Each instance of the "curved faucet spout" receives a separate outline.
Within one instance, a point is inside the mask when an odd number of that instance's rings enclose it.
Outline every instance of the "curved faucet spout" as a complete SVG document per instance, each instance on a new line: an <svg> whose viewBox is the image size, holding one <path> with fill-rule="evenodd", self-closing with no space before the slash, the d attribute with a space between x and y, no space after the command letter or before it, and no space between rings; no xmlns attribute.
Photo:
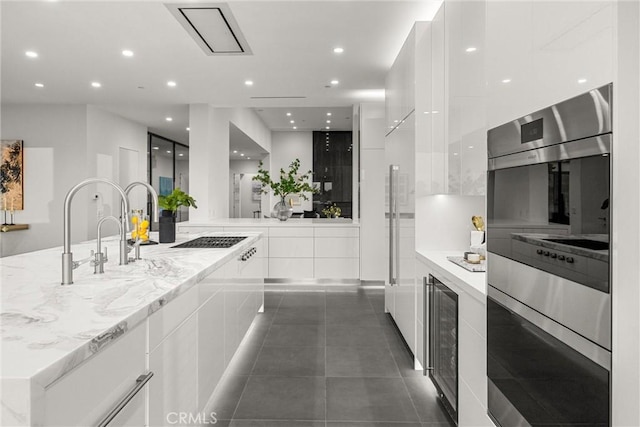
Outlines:
<svg viewBox="0 0 640 427"><path fill-rule="evenodd" d="M158 222L158 212L159 208L158 195L155 189L149 184L145 182L139 181L135 181L137 182L133 182L126 187L124 191L128 195L133 188L137 186L142 186L146 188L148 192L152 197L152 206L153 212L149 212L150 219L154 222Z"/></svg>
<svg viewBox="0 0 640 427"><path fill-rule="evenodd" d="M62 285L73 283L72 271L73 269L73 259L71 251L71 204L74 196L80 189L88 185L101 183L109 185L119 192L125 207L125 213L122 220L124 224L128 223L127 214L129 210L129 202L126 194L122 188L112 181L104 178L89 178L79 183L70 189L65 197L64 204L63 243L64 247L62 257ZM125 227L121 227L121 241L126 241L126 236Z"/></svg>

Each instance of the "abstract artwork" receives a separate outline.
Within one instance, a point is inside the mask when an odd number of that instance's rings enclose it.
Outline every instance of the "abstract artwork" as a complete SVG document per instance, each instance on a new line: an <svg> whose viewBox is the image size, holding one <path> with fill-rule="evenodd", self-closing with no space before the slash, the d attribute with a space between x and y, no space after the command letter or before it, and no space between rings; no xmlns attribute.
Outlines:
<svg viewBox="0 0 640 427"><path fill-rule="evenodd" d="M23 140L1 140L1 146L0 183L0 192L2 196L1 209L11 211L24 209L23 185Z"/></svg>
<svg viewBox="0 0 640 427"><path fill-rule="evenodd" d="M165 196L171 194L173 190L173 179L169 177L164 177L160 176L159 179L159 190L158 194L161 195Z"/></svg>

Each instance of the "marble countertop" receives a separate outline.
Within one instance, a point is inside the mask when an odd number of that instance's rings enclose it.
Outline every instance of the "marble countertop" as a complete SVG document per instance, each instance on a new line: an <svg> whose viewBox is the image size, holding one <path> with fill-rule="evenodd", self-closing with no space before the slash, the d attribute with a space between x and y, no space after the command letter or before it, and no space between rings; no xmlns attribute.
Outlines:
<svg viewBox="0 0 640 427"><path fill-rule="evenodd" d="M534 233L512 233L512 238L521 241L550 249L583 256L608 262L609 258L609 250L595 250L549 241L543 239L586 239L604 242L608 242L608 235L604 234L561 235L554 234Z"/></svg>
<svg viewBox="0 0 640 427"><path fill-rule="evenodd" d="M360 227L360 223L351 219L339 218L334 219L324 218L291 218L286 221L281 221L274 218L221 218L223 219L201 220L182 222L177 225L182 226L240 226L244 225L252 227L350 227Z"/></svg>
<svg viewBox="0 0 640 427"><path fill-rule="evenodd" d="M0 259L1 296L0 303L2 349L1 378L30 379L43 386L48 385L103 348L110 340L98 339L106 333L127 331L143 321L152 313L193 286L224 263L259 239L261 233L202 233L202 235L241 235L249 237L230 249L171 249L173 245L198 237L191 234L178 234L175 243L141 246L141 260L122 266L118 265L118 237L103 238L103 246L108 247L109 257L104 274L94 275L93 268L87 263L74 270L74 284L61 286L61 247L7 257ZM84 259L95 246L95 241L71 245L75 260ZM151 233L151 239L157 241L157 233Z"/></svg>
<svg viewBox="0 0 640 427"><path fill-rule="evenodd" d="M455 264L447 259L448 256L461 256L462 252L450 251L416 251L418 257L432 267L435 272L441 276L456 284L463 290L482 302L486 300L486 273L482 272L471 272Z"/></svg>

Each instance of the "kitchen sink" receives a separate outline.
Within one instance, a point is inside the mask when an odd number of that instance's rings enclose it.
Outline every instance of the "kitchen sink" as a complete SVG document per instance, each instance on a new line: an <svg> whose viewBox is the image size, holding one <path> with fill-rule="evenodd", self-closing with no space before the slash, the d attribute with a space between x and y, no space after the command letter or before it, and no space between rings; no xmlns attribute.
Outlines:
<svg viewBox="0 0 640 427"><path fill-rule="evenodd" d="M593 250L609 250L609 243L607 242L585 239L542 239L544 240L556 243L588 249Z"/></svg>
<svg viewBox="0 0 640 427"><path fill-rule="evenodd" d="M174 248L229 248L235 245L245 239L247 237L225 236L206 236L204 237L200 237L171 247Z"/></svg>

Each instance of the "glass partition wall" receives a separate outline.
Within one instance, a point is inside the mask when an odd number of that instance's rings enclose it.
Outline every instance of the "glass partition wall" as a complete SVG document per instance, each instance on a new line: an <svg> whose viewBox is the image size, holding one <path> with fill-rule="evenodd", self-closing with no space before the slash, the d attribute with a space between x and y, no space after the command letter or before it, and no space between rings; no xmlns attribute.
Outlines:
<svg viewBox="0 0 640 427"><path fill-rule="evenodd" d="M190 147L149 132L148 137L149 181L159 195L167 195L171 193L174 188L179 188L189 194L189 148ZM176 221L180 222L189 220L189 212L188 208L182 207L178 209ZM156 231L158 228L157 223L153 223L151 228Z"/></svg>
<svg viewBox="0 0 640 427"><path fill-rule="evenodd" d="M313 136L313 173L314 186L319 188L320 192L313 195L313 201L314 211L324 217L322 210L326 207L336 204L341 210L341 217L352 218L353 174L353 158L352 131L314 131Z"/></svg>

